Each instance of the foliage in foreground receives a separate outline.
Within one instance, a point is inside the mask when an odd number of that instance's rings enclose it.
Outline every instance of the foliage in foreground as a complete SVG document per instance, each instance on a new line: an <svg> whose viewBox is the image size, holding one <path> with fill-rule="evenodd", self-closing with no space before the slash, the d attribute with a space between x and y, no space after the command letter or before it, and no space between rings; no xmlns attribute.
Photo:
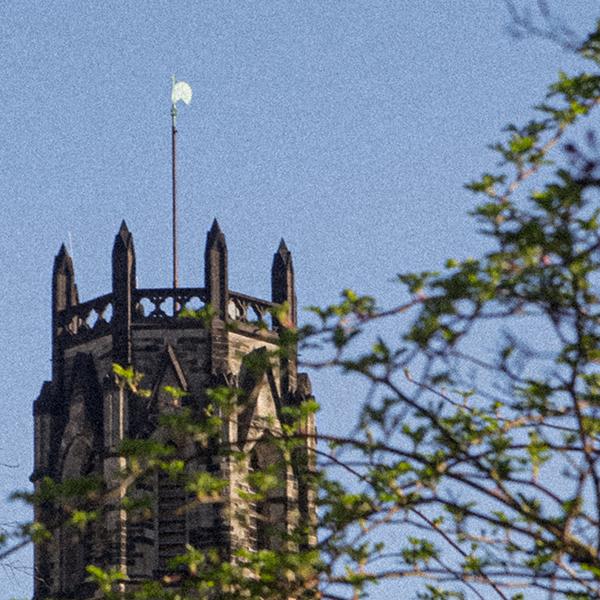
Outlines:
<svg viewBox="0 0 600 600"><path fill-rule="evenodd" d="M340 303L313 310L315 324L288 334L290 345L299 340L312 368L338 369L369 382L369 394L362 404L355 429L346 435L319 433L317 491L319 540L314 546L301 543L307 533L299 527L278 550L243 551L227 562L215 552L202 553L191 547L173 565L175 575L149 584L132 598L207 598L217 589L223 598L314 598L316 580L321 598L359 598L383 579L420 578L423 582L415 597L424 600L459 598L600 598L600 231L597 189L600 185L596 139L590 131L582 143L569 140L561 154L557 149L568 131L591 113L600 100L600 28L575 50L590 63L589 71L574 75L562 74L538 109L540 117L522 126L508 126L507 140L494 146L500 157L500 168L467 186L483 200L472 213L482 233L489 238L490 250L478 259L449 260L442 271L398 275L398 281L407 290L404 304L381 309L373 298L346 291ZM174 415L162 425L195 437L200 444L210 443L239 400L236 389L213 389L211 407L201 417ZM98 509L80 506L73 498L103 498L92 480L61 484L49 483L33 501L58 502L66 519L84 532ZM159 444L132 442L122 449L129 461L125 477L138 478L149 470L163 470L174 478L186 471L184 463ZM289 424L273 441L287 458L297 446L301 421L317 409L311 400L289 414ZM185 485L201 501L219 494L223 482L205 474L192 474ZM121 597L118 591L123 575L90 566L89 573L107 599ZM259 496L278 483L266 472L253 484ZM118 376L136 393L141 392L135 374L122 368ZM32 524L22 534L39 540L48 534L43 524ZM144 511L143 500L128 498L128 511ZM2 539L7 555L11 539Z"/></svg>

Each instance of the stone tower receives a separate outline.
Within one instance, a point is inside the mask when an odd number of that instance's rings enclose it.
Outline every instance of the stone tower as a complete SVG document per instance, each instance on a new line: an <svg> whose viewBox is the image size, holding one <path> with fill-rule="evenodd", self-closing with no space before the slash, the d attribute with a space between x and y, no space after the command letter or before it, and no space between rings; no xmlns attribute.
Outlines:
<svg viewBox="0 0 600 600"><path fill-rule="evenodd" d="M55 524L51 539L35 546L35 599L86 599L94 596L84 570L87 564L119 568L129 576L128 587L163 574L170 558L182 551L188 543L200 549L217 548L225 558L237 548L266 548L271 542L265 521L290 529L298 522L311 523L314 506L304 474L311 464L311 437L280 473L282 493L265 507L250 506L247 515L262 511L262 517L242 523L233 517L244 501L237 495L246 480L244 470L268 466L274 452L256 440L280 430L283 407L300 403L311 395L309 376L297 373L295 351L284 358L273 360L259 377L245 372L245 357L277 348L282 330L297 320L292 259L283 239L273 259L271 302L229 290L226 240L215 220L206 238L204 287L147 289L137 287L135 250L132 236L124 221L115 239L112 256L112 292L82 303L79 299L72 260L63 245L55 259L52 282L52 380L44 383L34 406L35 432L35 469L31 479L38 490L46 476L59 483L93 473L118 494L106 503L102 516L82 534L62 524L54 509L38 506L36 519ZM201 451L194 442L177 441L178 449L197 470L204 470L227 479L227 488L214 502L200 504L188 512L174 509L186 501L185 490L159 473L151 474L140 484L153 500L152 518L131 521L119 500L125 491L118 475L125 462L118 452L123 439L161 437L157 421L163 411L177 412L183 404L193 409L206 402L205 389L219 384L243 389L247 401L228 422L216 444L229 444L248 458L237 463L217 449ZM144 374L144 383L152 392L143 402L115 381L112 363L129 366ZM197 309L210 304L216 316L210 321L184 317L184 309ZM290 307L286 323L271 318L269 308L285 303ZM179 399L165 393L164 386L180 387L187 395ZM314 432L314 422L308 421L305 433Z"/></svg>

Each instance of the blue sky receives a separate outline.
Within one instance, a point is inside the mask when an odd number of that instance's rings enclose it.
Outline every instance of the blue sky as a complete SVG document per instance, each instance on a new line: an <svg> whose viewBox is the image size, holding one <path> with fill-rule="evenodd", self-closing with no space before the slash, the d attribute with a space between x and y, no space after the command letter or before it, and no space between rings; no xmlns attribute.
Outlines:
<svg viewBox="0 0 600 600"><path fill-rule="evenodd" d="M0 501L5 521L21 516L4 498L13 488L26 485L32 462L32 403L50 370L50 283L53 255L71 237L80 296L84 300L109 291L111 242L123 217L134 234L141 287L163 287L170 283L170 177L169 98L171 73L191 83L194 93L192 105L179 111L179 158L181 285L202 285L204 236L216 216L229 242L231 288L268 298L270 263L281 235L294 254L299 306L332 302L345 286L376 295L389 305L399 298L391 279L400 271L435 268L447 258L476 254L483 246L466 214L474 200L461 186L496 162L486 145L498 139L505 123L526 121L559 69L572 67L572 59L551 44L538 40L515 41L507 33L509 18L503 2L496 0L297 1L201 2L5 2L0 5L0 165L0 196L4 216L0 222L0 249L3 290L0 296L0 376L4 391L0 438L0 461L17 468L0 468ZM323 405L320 429L336 428L341 407L354 401L336 375L314 374L313 385ZM600 4L593 0L550 3L574 30L587 31L600 14ZM0 570L0 600L31 593L30 576ZM372 598L388 598L382 587Z"/></svg>

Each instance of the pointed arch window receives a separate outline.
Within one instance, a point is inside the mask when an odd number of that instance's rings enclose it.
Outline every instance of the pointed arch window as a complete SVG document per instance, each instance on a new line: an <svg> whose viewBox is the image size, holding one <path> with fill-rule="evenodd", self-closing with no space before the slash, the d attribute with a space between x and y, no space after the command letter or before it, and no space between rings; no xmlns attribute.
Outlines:
<svg viewBox="0 0 600 600"><path fill-rule="evenodd" d="M80 531L70 524L63 524L59 531L60 541L60 576L62 592L71 597L76 598L91 591L92 585L86 582L87 575L86 566L92 562L92 534ZM92 452L88 441L83 435L78 435L69 444L64 455L62 467L62 480L65 481L79 478L91 474L93 470Z"/></svg>
<svg viewBox="0 0 600 600"><path fill-rule="evenodd" d="M184 553L188 538L186 505L187 501L187 494L183 478L171 476L161 469L157 472L156 516L158 547L158 567L161 572L169 571L169 562L175 557ZM179 454L176 445L171 443L175 451L175 455Z"/></svg>
<svg viewBox="0 0 600 600"><path fill-rule="evenodd" d="M269 435L256 444L252 450L249 459L249 481L251 490L257 499L250 508L249 535L252 544L256 550L280 550L284 544L287 531L288 498L287 491L287 465L283 454L269 437Z"/></svg>

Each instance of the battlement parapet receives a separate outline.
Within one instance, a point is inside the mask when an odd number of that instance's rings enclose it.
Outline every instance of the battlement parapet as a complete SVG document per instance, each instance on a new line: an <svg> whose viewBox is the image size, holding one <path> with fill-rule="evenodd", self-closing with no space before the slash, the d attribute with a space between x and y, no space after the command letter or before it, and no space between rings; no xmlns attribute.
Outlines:
<svg viewBox="0 0 600 600"><path fill-rule="evenodd" d="M132 290L132 297L131 323L132 327L140 326L179 327L205 327L205 320L195 314L209 304L206 288L194 287L181 287L177 288L141 288ZM57 312L55 336L67 347L92 340L112 333L111 324L114 314L113 293L108 293L93 299L70 306ZM232 322L232 328L238 323L252 325L262 330L275 331L277 327L271 313L276 303L233 291L228 291L227 320Z"/></svg>
<svg viewBox="0 0 600 600"><path fill-rule="evenodd" d="M130 365L132 356L132 330L148 328L209 328L209 323L197 312L211 305L213 333L224 326L275 341L280 328L296 324L296 304L293 268L291 254L282 239L273 259L271 274L272 297L270 301L230 290L228 282L228 253L224 235L215 219L207 235L205 249L204 287L137 288L136 260L132 234L123 220L115 239L112 254L112 292L80 303L72 260L63 244L55 259L53 277L53 375L60 381L64 350L106 335L111 335L115 362ZM289 307L289 313L281 323L273 314L273 308L284 303Z"/></svg>

